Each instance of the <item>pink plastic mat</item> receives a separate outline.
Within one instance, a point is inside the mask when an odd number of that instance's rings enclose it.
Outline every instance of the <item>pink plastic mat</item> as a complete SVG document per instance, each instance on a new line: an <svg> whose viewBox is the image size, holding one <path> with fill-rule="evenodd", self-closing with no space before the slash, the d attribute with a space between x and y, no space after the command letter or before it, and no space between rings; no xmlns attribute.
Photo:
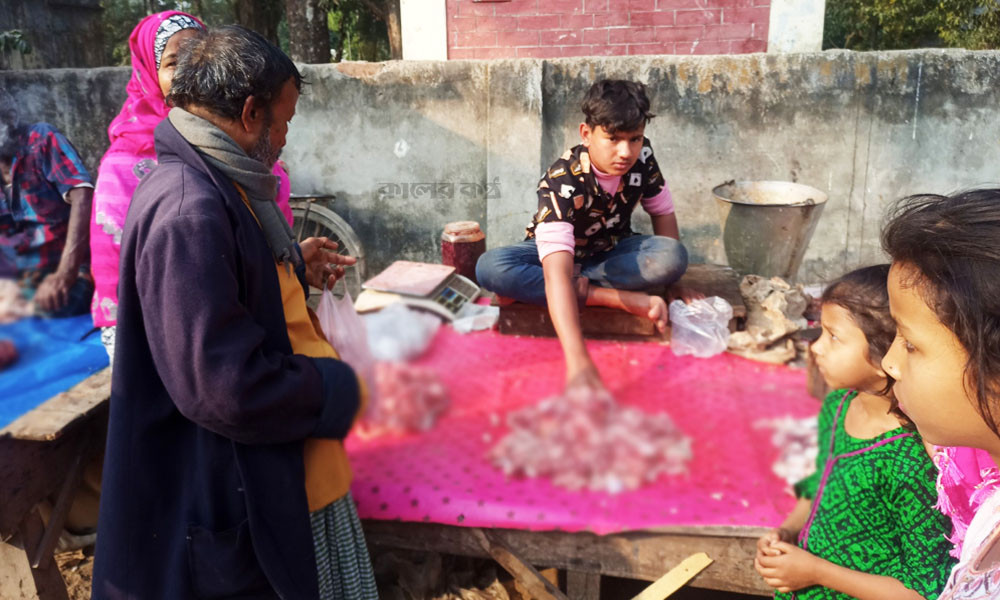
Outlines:
<svg viewBox="0 0 1000 600"><path fill-rule="evenodd" d="M589 342L588 346L610 391L621 402L651 412L666 411L693 442L689 475L662 478L638 490L615 495L593 492L573 492L554 486L544 479L508 479L488 462L484 454L505 432L505 413L560 392L564 375L562 355L557 340L503 336L493 331L462 335L442 326L430 350L417 363L436 369L449 389L453 404L433 429L423 434L363 439L354 434L346 443L355 475L352 490L362 518L534 530L591 531L598 534L672 526L777 526L795 503L784 483L770 471L779 451L770 443L770 430L753 428L755 420L783 416L804 417L817 414L820 403L806 394L805 371L757 363L726 354L710 359L674 356L668 347L652 343Z"/></svg>

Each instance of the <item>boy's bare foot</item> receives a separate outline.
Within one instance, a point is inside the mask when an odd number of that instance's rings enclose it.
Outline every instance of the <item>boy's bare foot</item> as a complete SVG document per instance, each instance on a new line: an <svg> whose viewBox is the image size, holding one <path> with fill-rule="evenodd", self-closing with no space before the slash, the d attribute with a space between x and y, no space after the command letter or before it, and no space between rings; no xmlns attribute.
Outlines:
<svg viewBox="0 0 1000 600"><path fill-rule="evenodd" d="M651 295L641 292L634 292L622 291L621 297L627 311L638 316L644 316L653 321L657 329L660 333L664 333L667 327L669 318L668 308L664 299L658 296Z"/></svg>

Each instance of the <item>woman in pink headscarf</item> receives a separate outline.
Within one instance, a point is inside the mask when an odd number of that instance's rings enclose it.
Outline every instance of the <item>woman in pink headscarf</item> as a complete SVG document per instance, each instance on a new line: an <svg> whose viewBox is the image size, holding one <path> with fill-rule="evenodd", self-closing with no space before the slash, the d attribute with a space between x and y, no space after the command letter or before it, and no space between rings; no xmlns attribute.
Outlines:
<svg viewBox="0 0 1000 600"><path fill-rule="evenodd" d="M129 39L132 67L132 75L127 87L128 96L120 112L110 124L108 131L111 144L100 163L94 196L90 231L91 265L96 286L91 308L95 326L102 328L102 341L113 358L114 328L116 324L118 274L121 237L126 215L133 193L142 177L155 166L154 129L167 116L169 108L165 101L177 62L177 55L183 41L204 31L205 25L195 17L179 11L165 11L145 17L133 30ZM288 203L290 188L288 177L280 164L275 163L274 173L279 179L277 201L288 222L292 223L292 214Z"/></svg>

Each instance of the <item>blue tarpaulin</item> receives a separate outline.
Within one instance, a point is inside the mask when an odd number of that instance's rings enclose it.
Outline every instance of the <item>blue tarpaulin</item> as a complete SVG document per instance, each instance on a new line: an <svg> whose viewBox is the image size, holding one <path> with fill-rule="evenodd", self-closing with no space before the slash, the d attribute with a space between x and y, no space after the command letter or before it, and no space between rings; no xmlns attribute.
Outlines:
<svg viewBox="0 0 1000 600"><path fill-rule="evenodd" d="M0 429L58 393L65 391L94 373L108 366L108 357L100 340L98 331L81 340L94 326L90 314L64 319L47 319L31 318L0 326L0 339L12 340L20 356L18 360L0 373Z"/></svg>

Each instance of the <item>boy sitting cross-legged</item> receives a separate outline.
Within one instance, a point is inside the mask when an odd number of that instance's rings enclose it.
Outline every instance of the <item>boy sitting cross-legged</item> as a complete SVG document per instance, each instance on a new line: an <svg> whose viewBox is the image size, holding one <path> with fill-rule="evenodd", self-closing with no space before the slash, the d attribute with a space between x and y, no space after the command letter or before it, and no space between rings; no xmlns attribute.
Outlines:
<svg viewBox="0 0 1000 600"><path fill-rule="evenodd" d="M661 332L667 327L668 313L665 299L645 291L664 288L678 280L687 268L687 251L679 241L678 225L670 192L643 131L653 116L643 83L603 79L592 86L581 105L586 118L579 126L582 143L570 149L545 172L538 186L538 210L527 229L526 239L516 245L494 249L481 256L475 273L480 285L496 293L526 303L547 305L566 358L567 387L582 386L601 391L604 386L583 341L578 308L584 305L613 307L650 318ZM654 235L636 235L630 228L632 212L639 202L651 217ZM698 295L675 290L687 300Z"/></svg>

